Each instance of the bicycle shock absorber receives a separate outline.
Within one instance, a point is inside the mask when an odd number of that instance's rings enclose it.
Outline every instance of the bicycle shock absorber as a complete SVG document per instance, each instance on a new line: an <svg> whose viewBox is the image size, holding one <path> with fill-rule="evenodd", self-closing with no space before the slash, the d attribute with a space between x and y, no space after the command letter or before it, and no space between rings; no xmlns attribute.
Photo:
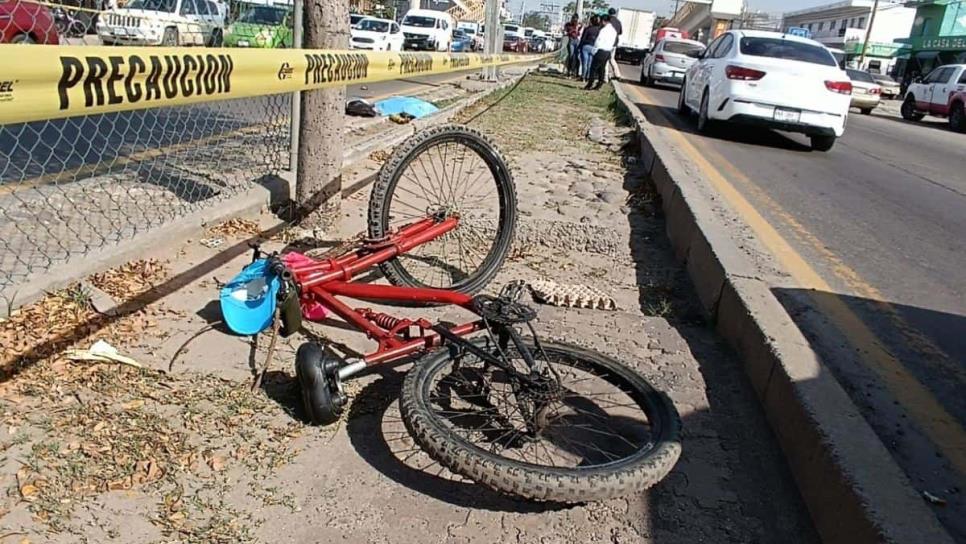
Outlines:
<svg viewBox="0 0 966 544"><path fill-rule="evenodd" d="M404 321L402 319L380 312L374 312L371 310L362 310L360 312L365 318L388 331L390 331Z"/></svg>

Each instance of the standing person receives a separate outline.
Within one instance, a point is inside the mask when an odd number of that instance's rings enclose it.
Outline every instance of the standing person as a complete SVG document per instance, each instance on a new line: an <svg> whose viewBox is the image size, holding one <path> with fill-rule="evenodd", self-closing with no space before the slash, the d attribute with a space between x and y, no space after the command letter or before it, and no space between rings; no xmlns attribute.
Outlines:
<svg viewBox="0 0 966 544"><path fill-rule="evenodd" d="M602 18L602 25L600 29L594 45L596 50L591 63L591 70L585 90L597 90L603 85L604 81L606 66L617 41L617 33L611 22L611 15L604 15ZM594 80L598 81L594 86Z"/></svg>
<svg viewBox="0 0 966 544"><path fill-rule="evenodd" d="M617 10L614 8L610 8L608 11L608 15L610 16L610 20L611 24L616 31L618 37L617 42L619 43L622 32L622 24L617 15ZM608 81L612 78L610 62L606 64L605 71L607 76L606 79Z"/></svg>
<svg viewBox="0 0 966 544"><path fill-rule="evenodd" d="M591 18L588 26L584 28L579 41L580 63L581 61L580 77L581 81L585 81L589 79L590 75L591 61L595 51L594 46L601 27L601 22L599 16L595 14Z"/></svg>
<svg viewBox="0 0 966 544"><path fill-rule="evenodd" d="M617 11L615 8L611 8L607 11L610 18L610 22L616 31L618 37L622 35L622 24L617 16Z"/></svg>
<svg viewBox="0 0 966 544"><path fill-rule="evenodd" d="M577 75L579 68L579 54L578 45L581 32L581 27L578 15L574 14L569 22L564 25L564 32L568 38L568 47L567 70L569 75Z"/></svg>

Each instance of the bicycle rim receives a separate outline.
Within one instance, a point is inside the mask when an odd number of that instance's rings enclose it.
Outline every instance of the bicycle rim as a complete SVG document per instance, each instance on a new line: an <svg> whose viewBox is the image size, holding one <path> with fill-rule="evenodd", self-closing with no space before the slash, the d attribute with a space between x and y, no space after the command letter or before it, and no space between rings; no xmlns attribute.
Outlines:
<svg viewBox="0 0 966 544"><path fill-rule="evenodd" d="M509 249L515 214L515 196L507 168L493 147L474 131L460 127L444 127L429 135L391 164L391 173L381 193L381 206L370 226L371 234L380 235L428 216L446 217L455 216L459 218L459 226L441 237L416 247L388 263L387 275L397 284L453 289L468 292L476 291L493 277ZM380 187L374 189L375 200Z"/></svg>

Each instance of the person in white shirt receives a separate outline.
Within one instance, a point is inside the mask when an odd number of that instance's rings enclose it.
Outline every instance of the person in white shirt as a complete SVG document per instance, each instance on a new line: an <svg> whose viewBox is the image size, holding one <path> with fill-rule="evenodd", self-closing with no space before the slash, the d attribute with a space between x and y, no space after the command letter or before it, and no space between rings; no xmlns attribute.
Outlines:
<svg viewBox="0 0 966 544"><path fill-rule="evenodd" d="M602 21L602 26L598 34L594 45L596 52L593 57L591 63L590 75L584 88L586 90L595 90L600 89L604 82L606 64L609 60L617 41L618 35L617 31L611 23L611 15L605 15L601 17ZM595 79L597 83L594 85Z"/></svg>

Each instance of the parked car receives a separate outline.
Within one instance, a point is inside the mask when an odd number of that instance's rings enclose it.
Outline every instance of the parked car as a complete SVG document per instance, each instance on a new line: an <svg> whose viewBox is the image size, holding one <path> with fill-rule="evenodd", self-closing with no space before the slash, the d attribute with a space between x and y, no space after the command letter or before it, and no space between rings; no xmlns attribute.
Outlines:
<svg viewBox="0 0 966 544"><path fill-rule="evenodd" d="M370 17L366 17L350 29L350 47L354 49L364 49L378 51L402 51L405 39L400 27L395 21Z"/></svg>
<svg viewBox="0 0 966 544"><path fill-rule="evenodd" d="M518 53L526 53L528 50L528 42L526 38L521 35L516 35L510 36L508 35L504 37L503 51L510 51Z"/></svg>
<svg viewBox="0 0 966 544"><path fill-rule="evenodd" d="M471 47L470 51L483 51L483 38L480 32L480 25L476 23L470 23L460 22L458 24L459 29L466 33L471 38ZM473 26L459 26L460 25L475 25Z"/></svg>
<svg viewBox="0 0 966 544"><path fill-rule="evenodd" d="M678 109L682 114L697 111L699 132L706 132L718 121L747 124L806 134L810 137L813 150L830 151L838 137L844 133L852 91L852 84L845 72L839 68L831 52L819 43L809 39L773 32L745 30L730 30L714 40L702 54L694 51L690 54L700 58L686 72L679 96Z"/></svg>
<svg viewBox="0 0 966 544"><path fill-rule="evenodd" d="M548 51L546 43L546 38L542 36L533 36L528 39L528 50L533 52L542 53Z"/></svg>
<svg viewBox="0 0 966 544"><path fill-rule="evenodd" d="M693 52L702 53L706 48L703 43L691 40L681 39L664 39L657 43L653 50L647 54L642 64L641 77L640 81L645 86L651 86L658 82L680 85L688 68L698 60L693 56L688 55Z"/></svg>
<svg viewBox="0 0 966 544"><path fill-rule="evenodd" d="M454 20L448 13L433 10L411 9L406 14L401 23L402 31L404 35L404 49L413 50L449 51L452 40L452 31L455 26Z"/></svg>
<svg viewBox="0 0 966 544"><path fill-rule="evenodd" d="M895 99L901 97L901 85L890 76L882 74L871 74L876 83L881 87L881 97L887 99Z"/></svg>
<svg viewBox="0 0 966 544"><path fill-rule="evenodd" d="M901 114L904 119L918 121L926 115L949 118L950 129L959 132L966 132L966 64L940 66L923 78L915 81L908 88L901 107Z"/></svg>
<svg viewBox="0 0 966 544"><path fill-rule="evenodd" d="M871 114L874 108L878 106L881 100L881 88L875 81L872 75L864 71L852 69L845 69L852 83L853 88L851 96L850 106L859 109L862 114L867 115Z"/></svg>
<svg viewBox="0 0 966 544"><path fill-rule="evenodd" d="M463 30L458 29L453 32L451 51L456 52L471 52L473 49L473 42L472 37Z"/></svg>
<svg viewBox="0 0 966 544"><path fill-rule="evenodd" d="M121 8L114 8L104 12L97 22L97 33L104 45L154 45L173 46L196 45L221 46L223 42L226 9L218 3L208 0L133 0Z"/></svg>
<svg viewBox="0 0 966 544"><path fill-rule="evenodd" d="M46 6L34 3L17 0L0 0L0 43L23 44L44 44L55 45L59 43L58 34L52 14Z"/></svg>
<svg viewBox="0 0 966 544"><path fill-rule="evenodd" d="M225 45L231 47L282 48L291 48L293 44L293 32L291 26L291 9L282 6L262 5L256 5L250 7L245 11L232 23L225 29Z"/></svg>

